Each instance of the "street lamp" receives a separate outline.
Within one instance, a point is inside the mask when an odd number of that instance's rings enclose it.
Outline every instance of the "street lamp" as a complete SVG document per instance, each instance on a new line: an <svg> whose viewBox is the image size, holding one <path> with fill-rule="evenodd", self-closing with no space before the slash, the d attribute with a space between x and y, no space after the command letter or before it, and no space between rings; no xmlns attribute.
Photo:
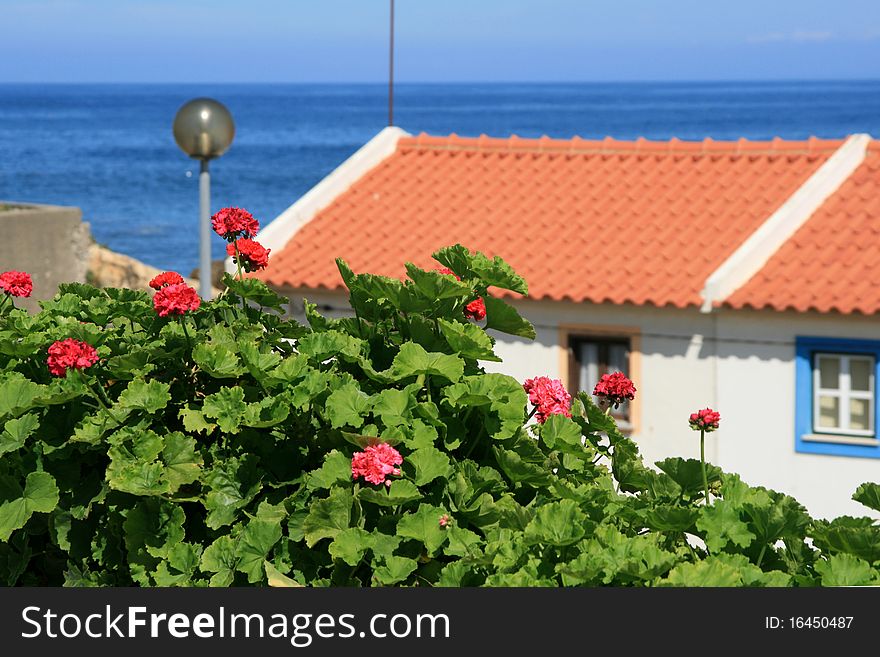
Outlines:
<svg viewBox="0 0 880 657"><path fill-rule="evenodd" d="M178 111L173 122L173 133L176 143L189 157L200 160L199 192L200 196L200 263L199 276L200 296L204 299L210 299L212 287L211 281L210 218L210 178L208 166L209 160L221 156L229 147L234 137L235 127L230 111L221 103L213 99L201 97L186 102Z"/></svg>

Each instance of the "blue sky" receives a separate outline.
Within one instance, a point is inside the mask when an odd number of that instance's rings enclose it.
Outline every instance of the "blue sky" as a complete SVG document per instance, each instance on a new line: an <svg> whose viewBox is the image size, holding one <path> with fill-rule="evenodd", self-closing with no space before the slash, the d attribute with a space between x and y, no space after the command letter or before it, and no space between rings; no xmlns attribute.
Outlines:
<svg viewBox="0 0 880 657"><path fill-rule="evenodd" d="M578 81L880 78L880 0L397 0L397 78L402 81ZM369 82L387 79L388 0L0 0L0 82Z"/></svg>

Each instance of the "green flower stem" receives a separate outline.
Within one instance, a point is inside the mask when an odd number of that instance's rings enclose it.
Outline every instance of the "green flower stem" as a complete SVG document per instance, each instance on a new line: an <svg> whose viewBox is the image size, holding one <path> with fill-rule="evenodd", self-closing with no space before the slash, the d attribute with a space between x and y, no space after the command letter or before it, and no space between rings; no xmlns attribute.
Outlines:
<svg viewBox="0 0 880 657"><path fill-rule="evenodd" d="M0 301L0 311L4 310L6 305L7 300L11 299L11 296L8 294L4 294L2 301ZM13 305L14 307L14 302Z"/></svg>
<svg viewBox="0 0 880 657"><path fill-rule="evenodd" d="M433 403L431 392L430 380L430 376L426 375L425 378L425 388L428 402Z"/></svg>
<svg viewBox="0 0 880 657"><path fill-rule="evenodd" d="M708 507L709 501L708 483L706 469L704 444L705 440L705 429L701 429L701 439L700 444L701 462L702 476L704 489L705 503Z"/></svg>
<svg viewBox="0 0 880 657"><path fill-rule="evenodd" d="M239 250L237 245L237 241L233 241L233 244L235 252L235 261L237 269L236 274L236 279L240 281L243 280L242 275L242 271L240 255Z"/></svg>
<svg viewBox="0 0 880 657"><path fill-rule="evenodd" d="M756 563L757 567L760 567L763 559L765 555L766 547L767 549L767 543L763 544Z"/></svg>
<svg viewBox="0 0 880 657"><path fill-rule="evenodd" d="M111 419L115 422L118 427L124 424L119 420L115 416L110 409L113 403L109 398L102 386L95 381L94 383L87 378L83 370L77 369L80 379L91 394L90 396L98 402L99 406L105 410Z"/></svg>
<svg viewBox="0 0 880 657"><path fill-rule="evenodd" d="M193 349L193 344L187 328L187 319L186 315L182 315L180 319L181 319L181 325L183 329L187 343L190 354L191 356Z"/></svg>

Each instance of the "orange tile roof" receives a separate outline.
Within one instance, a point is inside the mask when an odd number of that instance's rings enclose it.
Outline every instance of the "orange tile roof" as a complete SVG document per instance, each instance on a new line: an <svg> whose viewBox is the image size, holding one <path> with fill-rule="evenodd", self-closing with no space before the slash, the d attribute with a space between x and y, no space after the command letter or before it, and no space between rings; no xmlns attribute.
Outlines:
<svg viewBox="0 0 880 657"><path fill-rule="evenodd" d="M874 141L869 145L865 160L840 187L769 260L763 268L728 298L726 305L736 308L748 307L786 310L852 313L874 314L880 311L880 269L877 262L880 249L880 142Z"/></svg>
<svg viewBox="0 0 880 657"><path fill-rule="evenodd" d="M519 139L439 137L424 135L400 138L395 152L369 171L303 227L272 259L260 278L278 287L335 289L343 287L333 259L341 255L357 271L403 277L405 260L427 268L435 265L429 255L438 248L458 242L470 248L503 257L527 280L531 298L561 300L685 306L700 305L700 291L707 277L811 175L843 143L837 140L717 142L650 141Z"/></svg>

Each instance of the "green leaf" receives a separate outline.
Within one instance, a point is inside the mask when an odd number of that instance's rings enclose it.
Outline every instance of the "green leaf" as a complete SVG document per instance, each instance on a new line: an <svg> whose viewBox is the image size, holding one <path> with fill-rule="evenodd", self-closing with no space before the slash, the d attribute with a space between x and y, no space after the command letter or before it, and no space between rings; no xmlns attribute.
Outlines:
<svg viewBox="0 0 880 657"><path fill-rule="evenodd" d="M242 420L247 410L247 405L244 401L244 390L239 387L226 387L213 394L206 396L203 405L203 414L208 417L215 418L220 428L224 433L235 434L239 432Z"/></svg>
<svg viewBox="0 0 880 657"><path fill-rule="evenodd" d="M134 507L129 510L123 524L124 538L129 568L132 577L139 585L148 586L152 584L151 575L161 561L171 557L176 546L183 542L185 535L184 527L185 513L182 507L176 504L155 498L141 498Z"/></svg>
<svg viewBox="0 0 880 657"><path fill-rule="evenodd" d="M864 483L858 487L852 498L852 499L876 511L880 512L880 484L874 483Z"/></svg>
<svg viewBox="0 0 880 657"><path fill-rule="evenodd" d="M705 560L694 563L680 563L671 570L666 578L659 583L660 586L687 587L737 587L742 585L742 580L739 569L731 566L713 556L709 556Z"/></svg>
<svg viewBox="0 0 880 657"><path fill-rule="evenodd" d="M816 561L815 568L820 575L822 586L860 586L880 584L880 573L864 560L850 554L843 553L829 556L827 560Z"/></svg>
<svg viewBox="0 0 880 657"><path fill-rule="evenodd" d="M330 394L326 402L326 414L333 428L340 428L347 425L357 428L363 425L364 421L363 417L369 409L369 397L361 391L357 384L350 381Z"/></svg>
<svg viewBox="0 0 880 657"><path fill-rule="evenodd" d="M273 565L267 560L264 564L265 571L268 585L271 587L288 588L293 587L303 587L303 584L301 584L295 580L283 574Z"/></svg>
<svg viewBox="0 0 880 657"><path fill-rule="evenodd" d="M180 409L178 416L181 420L187 432L194 433L204 433L209 436L218 425L208 422L200 408L195 408L187 405Z"/></svg>
<svg viewBox="0 0 880 657"><path fill-rule="evenodd" d="M459 276L466 279L477 277L487 286L494 286L514 291L524 295L528 294L527 284L523 278L515 273L511 267L499 256L490 259L481 252L472 253L459 243L439 250L431 255L434 259L450 269Z"/></svg>
<svg viewBox="0 0 880 657"><path fill-rule="evenodd" d="M9 415L16 416L21 414L34 406L34 402L42 392L42 386L32 382L19 373L15 372L0 382L0 417Z"/></svg>
<svg viewBox="0 0 880 657"><path fill-rule="evenodd" d="M675 481L688 496L702 495L703 491L702 466L700 461L695 459L684 459L676 457L666 459L656 463L657 467ZM710 486L721 481L722 472L720 468L707 463L706 468L708 484Z"/></svg>
<svg viewBox="0 0 880 657"><path fill-rule="evenodd" d="M310 333L298 339L297 348L299 353L307 356L314 362L321 363L329 358L336 357L351 362L360 360L363 356L364 341L339 331L332 330L319 333Z"/></svg>
<svg viewBox="0 0 880 657"><path fill-rule="evenodd" d="M238 559L235 553L235 540L226 534L219 537L210 545L204 551L201 558L200 567L203 572L214 573L210 581L211 587L228 587L233 583Z"/></svg>
<svg viewBox="0 0 880 657"><path fill-rule="evenodd" d="M264 571L264 562L275 544L280 540L282 533L280 522L259 518L255 518L248 523L240 535L236 549L237 564L236 569L246 574L250 583L262 582Z"/></svg>
<svg viewBox="0 0 880 657"><path fill-rule="evenodd" d="M450 524L445 528L448 536L448 543L444 548L443 553L448 556L467 557L475 557L480 555L481 551L481 547L484 543L480 536L474 532L465 528L461 528L454 524Z"/></svg>
<svg viewBox="0 0 880 657"><path fill-rule="evenodd" d="M407 471L412 471L415 485L422 486L439 477L447 478L451 473L452 468L449 458L437 448L431 446L419 448L405 458L403 464Z"/></svg>
<svg viewBox="0 0 880 657"><path fill-rule="evenodd" d="M307 478L308 486L313 489L328 489L337 484L347 483L352 481L351 458L343 454L337 450L333 450L325 455L323 465L319 468L309 473Z"/></svg>
<svg viewBox="0 0 880 657"><path fill-rule="evenodd" d="M422 374L442 377L452 382L456 382L462 377L464 369L464 363L459 357L440 353L428 352L418 344L408 342L403 344L393 361L391 370L397 381Z"/></svg>
<svg viewBox="0 0 880 657"><path fill-rule="evenodd" d="M718 552L730 543L744 548L749 546L756 536L741 519L739 511L731 502L724 500L718 500L714 505L701 508L700 516L696 523L697 528L705 534L704 539L710 552Z"/></svg>
<svg viewBox="0 0 880 657"><path fill-rule="evenodd" d="M379 417L387 427L400 425L407 421L416 405L416 400L411 390L407 389L400 390L392 388L387 388L371 398L373 414Z"/></svg>
<svg viewBox="0 0 880 657"><path fill-rule="evenodd" d="M239 514L238 510L250 503L259 491L261 487L257 466L257 459L252 455L246 455L240 458L232 457L215 463L213 467L203 475L203 481L208 490L204 500L205 508L209 511L206 521L208 528L215 529L233 523Z"/></svg>
<svg viewBox="0 0 880 657"><path fill-rule="evenodd" d="M332 489L328 498L314 501L311 506L308 516L304 520L302 529L308 547L312 547L323 538L334 538L342 531L350 527L352 509L354 501L351 491L341 488Z"/></svg>
<svg viewBox="0 0 880 657"><path fill-rule="evenodd" d="M569 418L559 414L554 414L547 418L544 424L540 426L540 437L550 449L559 449L565 451L573 451L577 453L583 453L585 449L582 443L583 438L579 426Z"/></svg>
<svg viewBox="0 0 880 657"><path fill-rule="evenodd" d="M239 280L226 272L222 281L225 287L232 293L244 299L252 302L262 307L269 308L284 314L286 306L291 302L288 298L275 292L264 282L250 277Z"/></svg>
<svg viewBox="0 0 880 657"><path fill-rule="evenodd" d="M8 541L13 531L23 528L34 512L48 513L54 510L58 504L59 498L59 492L54 479L51 475L45 472L32 472L27 476L24 490L20 497L4 502L0 507L0 541Z"/></svg>
<svg viewBox="0 0 880 657"><path fill-rule="evenodd" d="M0 455L10 452L14 452L23 447L27 439L39 425L39 419L36 414L30 413L16 419L12 419L7 421L4 426L4 430L0 437Z"/></svg>
<svg viewBox="0 0 880 657"><path fill-rule="evenodd" d="M880 560L880 526L876 526L872 518L852 518L845 515L830 522L822 521L815 521L810 532L817 547L832 554L848 553L865 560L870 564Z"/></svg>
<svg viewBox="0 0 880 657"><path fill-rule="evenodd" d="M125 409L140 409L152 414L164 408L170 400L169 384L154 380L147 382L140 379L135 379L130 382L125 390L119 396L118 404Z"/></svg>
<svg viewBox="0 0 880 657"><path fill-rule="evenodd" d="M298 381L306 376L311 369L307 356L300 354L296 354L283 359L278 366L269 372L269 379L277 385L291 384Z"/></svg>
<svg viewBox="0 0 880 657"><path fill-rule="evenodd" d="M492 329L500 332L533 340L536 338L536 333L533 325L527 320L523 318L513 306L498 298L487 296L483 298L486 309L486 321L485 330Z"/></svg>
<svg viewBox="0 0 880 657"><path fill-rule="evenodd" d="M492 286L514 291L525 296L528 295L528 287L526 281L520 276L498 255L490 259L481 252L476 252L471 256L470 268L481 280L486 286Z"/></svg>
<svg viewBox="0 0 880 657"><path fill-rule="evenodd" d="M659 504L648 509L645 514L645 524L651 529L658 532L678 532L691 531L699 515L699 511L693 508Z"/></svg>
<svg viewBox="0 0 880 657"><path fill-rule="evenodd" d="M468 358L499 362L502 360L494 353L492 340L483 329L476 325L471 323L453 322L440 318L438 322L442 333L451 348L464 358Z"/></svg>
<svg viewBox="0 0 880 657"><path fill-rule="evenodd" d="M282 355L273 351L267 351L265 347L261 349L255 342L239 342L238 346L241 357L251 375L258 381L262 381L268 377L267 373L277 367L282 362Z"/></svg>
<svg viewBox="0 0 880 657"><path fill-rule="evenodd" d="M237 355L223 344L200 343L193 348L192 355L194 361L200 368L214 378L237 378L246 371Z"/></svg>
<svg viewBox="0 0 880 657"><path fill-rule="evenodd" d="M545 467L525 461L519 454L513 451L497 447L492 447L499 467L510 480L516 483L525 483L534 486L543 486L548 484L550 480L550 473Z"/></svg>
<svg viewBox="0 0 880 657"><path fill-rule="evenodd" d="M290 413L290 406L288 400L282 395L276 396L267 396L258 401L248 405L241 423L245 426L257 428L265 428L275 426L285 421L288 417Z"/></svg>
<svg viewBox="0 0 880 657"><path fill-rule="evenodd" d="M418 564L416 560L410 558L399 556L390 556L384 560L384 563L374 569L373 574L377 581L383 585L392 585L400 582L404 580L417 568Z"/></svg>
<svg viewBox="0 0 880 657"><path fill-rule="evenodd" d="M397 526L397 534L402 537L418 540L424 544L428 553L433 554L448 538L446 533L439 523L441 517L446 514L445 510L439 507L422 503L416 512L409 512L400 519Z"/></svg>
<svg viewBox="0 0 880 657"><path fill-rule="evenodd" d="M360 563L366 551L372 547L373 543L373 536L368 532L358 527L349 527L336 535L328 548L330 555L335 559L340 559L350 566L355 567Z"/></svg>
<svg viewBox="0 0 880 657"><path fill-rule="evenodd" d="M473 289L467 284L457 280L453 277L436 271L423 270L408 262L405 266L409 277L413 282L417 290L426 298L432 301L438 301L446 299L467 298L473 296Z"/></svg>
<svg viewBox="0 0 880 657"><path fill-rule="evenodd" d="M755 533L759 543L771 545L781 538L791 538L798 542L803 540L805 530L811 520L805 508L791 497L774 493L775 497L771 504L760 504L744 503L743 508L749 520L749 529Z"/></svg>
<svg viewBox="0 0 880 657"><path fill-rule="evenodd" d="M535 516L525 529L525 539L527 544L532 545L539 543L561 547L577 542L584 537L587 517L573 500L566 499L559 501L540 506Z"/></svg>
<svg viewBox="0 0 880 657"><path fill-rule="evenodd" d="M390 507L421 499L422 495L413 483L407 480L396 480L392 482L390 487L384 486L380 488L361 488L358 492L357 497L362 501L381 506Z"/></svg>
<svg viewBox="0 0 880 657"><path fill-rule="evenodd" d="M201 472L202 458L196 452L196 444L195 440L177 431L164 436L164 447L162 453L162 459L165 464L163 475L168 484L171 493L176 492L180 487L198 481Z"/></svg>

